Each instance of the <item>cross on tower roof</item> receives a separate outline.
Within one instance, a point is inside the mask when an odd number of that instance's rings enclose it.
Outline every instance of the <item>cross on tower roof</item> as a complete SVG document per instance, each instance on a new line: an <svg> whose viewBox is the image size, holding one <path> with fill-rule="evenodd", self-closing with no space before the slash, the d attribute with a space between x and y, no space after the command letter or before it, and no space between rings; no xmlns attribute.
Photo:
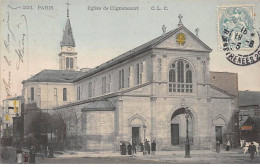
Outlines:
<svg viewBox="0 0 260 167"><path fill-rule="evenodd" d="M69 6L70 4L68 2L67 0L67 3L64 4L67 4L67 17L69 17Z"/></svg>

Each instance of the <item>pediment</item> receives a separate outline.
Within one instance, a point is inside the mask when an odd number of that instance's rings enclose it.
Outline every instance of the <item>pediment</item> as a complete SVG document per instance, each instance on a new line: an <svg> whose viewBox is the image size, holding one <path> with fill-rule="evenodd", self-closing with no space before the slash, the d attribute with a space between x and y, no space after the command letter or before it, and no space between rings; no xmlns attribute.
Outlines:
<svg viewBox="0 0 260 167"><path fill-rule="evenodd" d="M210 48L204 43L195 35L186 28L183 26L172 32L174 33L167 34L167 37L155 46L155 48L166 49L172 49L185 50L202 51L206 52L210 52L213 50Z"/></svg>

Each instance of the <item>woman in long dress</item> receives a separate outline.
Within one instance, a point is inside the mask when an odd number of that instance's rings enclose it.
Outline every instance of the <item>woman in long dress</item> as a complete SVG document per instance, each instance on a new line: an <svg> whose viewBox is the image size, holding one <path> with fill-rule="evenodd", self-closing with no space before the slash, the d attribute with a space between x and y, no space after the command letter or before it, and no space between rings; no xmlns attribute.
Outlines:
<svg viewBox="0 0 260 167"><path fill-rule="evenodd" d="M226 151L228 151L230 150L230 141L227 142Z"/></svg>
<svg viewBox="0 0 260 167"><path fill-rule="evenodd" d="M19 164L23 163L22 162L22 149L20 147L16 150L17 162Z"/></svg>
<svg viewBox="0 0 260 167"><path fill-rule="evenodd" d="M217 141L216 146L216 152L219 153L220 151L220 143L221 142Z"/></svg>

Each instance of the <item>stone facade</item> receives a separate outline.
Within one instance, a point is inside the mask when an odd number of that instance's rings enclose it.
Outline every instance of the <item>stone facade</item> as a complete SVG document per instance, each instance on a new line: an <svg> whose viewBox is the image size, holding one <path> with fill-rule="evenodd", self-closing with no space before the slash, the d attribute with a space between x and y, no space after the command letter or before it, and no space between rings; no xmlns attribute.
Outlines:
<svg viewBox="0 0 260 167"><path fill-rule="evenodd" d="M233 124L232 117L234 114L236 106L235 100L236 96L212 84L209 69L209 64L210 58L209 54L212 50L197 37L181 24L179 24L177 29L168 32L159 37L94 68L87 71L73 74L76 77L65 80L51 80L47 77L53 73L46 73L40 76L46 75L45 79L39 82L39 78L29 79L24 83L24 95L27 100L26 103L30 103L30 95L27 95L33 85L35 90L39 90L34 100L41 109L47 109L55 113L60 113L66 125L66 141L69 146L77 149L92 150L118 150L120 141L141 143L147 138L150 142L157 141L157 150L169 150L183 148L186 138L186 116L188 120L188 129L189 137L192 149L209 149L214 147L217 139L224 143L228 140L232 139L233 131ZM66 88L68 97L67 101L62 100L64 87ZM230 84L237 85L237 80L233 80ZM73 53L75 46L73 36L73 42ZM215 83L222 83L225 81L221 80ZM55 73L65 73L60 70ZM58 93L54 92L57 87Z"/></svg>

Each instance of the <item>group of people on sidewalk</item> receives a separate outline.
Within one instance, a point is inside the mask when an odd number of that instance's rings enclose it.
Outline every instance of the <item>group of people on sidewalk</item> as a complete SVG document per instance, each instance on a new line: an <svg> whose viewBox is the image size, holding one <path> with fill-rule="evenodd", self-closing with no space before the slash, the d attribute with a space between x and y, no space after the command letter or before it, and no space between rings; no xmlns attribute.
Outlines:
<svg viewBox="0 0 260 167"><path fill-rule="evenodd" d="M220 151L220 141L217 141L216 144L216 152L219 153ZM229 151L230 149L230 145L231 145L230 141L227 141L226 147L226 151Z"/></svg>
<svg viewBox="0 0 260 167"><path fill-rule="evenodd" d="M36 162L35 156L36 154L35 147L33 146L31 146L29 152L29 156L27 152L24 152L24 159L23 157L23 152L20 146L18 148L17 146L16 153L16 160L18 164L24 163L23 162L23 158L24 160L25 165L26 164L28 163L31 164L35 164Z"/></svg>
<svg viewBox="0 0 260 167"><path fill-rule="evenodd" d="M23 152L23 151L21 147L22 146L18 146L16 150L16 162L19 164L23 163L23 160L25 164L35 164L36 162L36 150L35 146L32 145L29 150L29 153L24 151L24 155ZM53 158L53 148L50 144L49 148L48 155L47 155L47 151L42 147L44 146L40 146L40 152L39 150L41 158L44 159L45 156L47 156L50 158ZM48 150L48 147L47 148Z"/></svg>
<svg viewBox="0 0 260 167"><path fill-rule="evenodd" d="M132 145L131 145L130 141L129 143L126 147L126 145L125 141L120 141L120 154L122 155L126 155L126 153L129 155L136 154L137 146L137 145L134 141ZM144 144L142 143L139 144L140 148L140 152L143 152L144 155L149 154L152 150L152 155L155 155L156 147L156 143L154 140L151 145L151 147L148 140L146 139Z"/></svg>
<svg viewBox="0 0 260 167"><path fill-rule="evenodd" d="M250 154L250 158L252 162L255 156L256 153L257 155L257 149L253 141L252 141L248 147L248 153ZM216 152L219 153L220 151L220 143L218 140L216 143ZM226 151L229 151L230 149L230 141L227 141L226 147Z"/></svg>

